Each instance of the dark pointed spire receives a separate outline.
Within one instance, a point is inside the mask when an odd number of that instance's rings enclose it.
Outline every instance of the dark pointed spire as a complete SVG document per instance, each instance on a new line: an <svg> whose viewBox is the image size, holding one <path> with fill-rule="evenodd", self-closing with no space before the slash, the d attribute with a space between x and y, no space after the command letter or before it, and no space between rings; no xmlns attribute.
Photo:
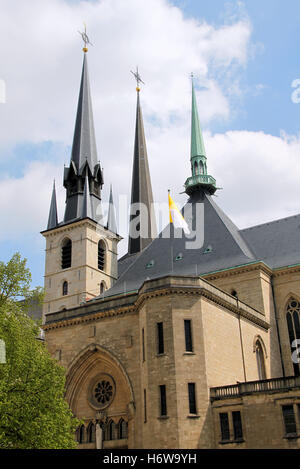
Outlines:
<svg viewBox="0 0 300 469"><path fill-rule="evenodd" d="M81 81L77 112L71 159L74 163L79 174L81 174L86 163L88 164L91 172L93 171L98 162L94 125L90 90L87 59L87 55L85 52L84 56Z"/></svg>
<svg viewBox="0 0 300 469"><path fill-rule="evenodd" d="M83 204L83 193L86 175L88 176L90 191L90 201L93 215L101 218L100 200L101 202L101 190L103 183L103 176L101 167L98 161L96 145L90 89L88 73L87 58L87 49L85 46L81 80L76 119L70 166L64 170L64 186L67 190L66 206L64 220L65 222L76 219L81 218L84 209Z"/></svg>
<svg viewBox="0 0 300 469"><path fill-rule="evenodd" d="M113 200L112 185L110 187L109 207L108 211L107 228L114 233L117 233L117 225L116 220L115 209Z"/></svg>
<svg viewBox="0 0 300 469"><path fill-rule="evenodd" d="M142 251L157 235L155 216L153 205L153 197L147 152L143 121L139 95L140 89L141 88L137 87L137 97L136 122L134 152L131 197L131 207L129 235L128 253L131 254ZM142 204L147 213L143 209L139 210L140 214L137 214L138 204Z"/></svg>
<svg viewBox="0 0 300 469"><path fill-rule="evenodd" d="M83 200L81 219L87 218L89 218L93 219L92 207L90 195L88 174L86 171L85 183L84 187Z"/></svg>
<svg viewBox="0 0 300 469"><path fill-rule="evenodd" d="M47 229L49 230L57 227L58 223L57 209L56 192L55 185L55 181L54 179L52 195L51 199L51 203L49 213Z"/></svg>

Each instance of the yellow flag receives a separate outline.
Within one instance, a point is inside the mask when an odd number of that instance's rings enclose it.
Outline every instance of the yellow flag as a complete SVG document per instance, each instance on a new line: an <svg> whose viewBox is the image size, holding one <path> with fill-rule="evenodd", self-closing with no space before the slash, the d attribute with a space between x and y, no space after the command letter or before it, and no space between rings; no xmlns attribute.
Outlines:
<svg viewBox="0 0 300 469"><path fill-rule="evenodd" d="M169 211L170 223L173 223L175 228L181 228L184 230L185 234L190 234L190 231L186 222L180 211L169 194L168 193L169 205Z"/></svg>

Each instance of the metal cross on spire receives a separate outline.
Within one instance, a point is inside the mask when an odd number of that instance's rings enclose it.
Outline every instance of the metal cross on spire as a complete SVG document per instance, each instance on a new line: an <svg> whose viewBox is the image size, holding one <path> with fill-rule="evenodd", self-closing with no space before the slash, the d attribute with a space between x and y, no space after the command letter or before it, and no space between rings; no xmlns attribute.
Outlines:
<svg viewBox="0 0 300 469"><path fill-rule="evenodd" d="M81 36L84 43L84 46L83 51L86 52L88 51L87 45L90 44L92 47L93 45L90 41L86 31L86 25L84 22L84 28L85 26L84 32L82 32L78 31Z"/></svg>
<svg viewBox="0 0 300 469"><path fill-rule="evenodd" d="M136 80L137 84L137 86L136 90L139 91L140 91L140 89L139 84L141 83L145 84L142 80L139 74L138 69L138 65L136 68L136 72L131 71L131 72L134 76Z"/></svg>

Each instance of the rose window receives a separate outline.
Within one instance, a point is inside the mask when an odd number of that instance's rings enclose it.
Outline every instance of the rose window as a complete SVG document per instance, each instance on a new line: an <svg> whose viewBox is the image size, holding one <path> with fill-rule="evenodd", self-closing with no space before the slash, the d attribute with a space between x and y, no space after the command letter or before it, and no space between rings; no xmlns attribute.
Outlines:
<svg viewBox="0 0 300 469"><path fill-rule="evenodd" d="M115 394L115 384L114 379L110 375L105 373L101 373L101 374L95 377L90 384L89 389L89 401L92 407L96 409L103 409L109 406L112 402L114 398Z"/></svg>
<svg viewBox="0 0 300 469"><path fill-rule="evenodd" d="M112 399L113 393L113 388L112 384L108 381L106 380L101 380L95 387L94 392L94 396L96 400L99 404L105 405L106 404Z"/></svg>

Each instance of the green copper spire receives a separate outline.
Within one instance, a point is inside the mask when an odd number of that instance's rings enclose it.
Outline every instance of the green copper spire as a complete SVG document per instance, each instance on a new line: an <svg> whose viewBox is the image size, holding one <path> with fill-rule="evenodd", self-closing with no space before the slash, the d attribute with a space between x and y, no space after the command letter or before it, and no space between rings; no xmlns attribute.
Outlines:
<svg viewBox="0 0 300 469"><path fill-rule="evenodd" d="M207 173L207 161L202 132L200 126L195 91L192 77L192 100L191 133L191 154L190 156L192 177L188 178L185 184L185 190L188 195L191 195L193 191L204 190L212 195L216 190L216 182L214 178Z"/></svg>
<svg viewBox="0 0 300 469"><path fill-rule="evenodd" d="M204 156L206 159L206 156L203 138L200 126L196 98L193 80L192 81L192 110L191 133L191 158L199 156Z"/></svg>

